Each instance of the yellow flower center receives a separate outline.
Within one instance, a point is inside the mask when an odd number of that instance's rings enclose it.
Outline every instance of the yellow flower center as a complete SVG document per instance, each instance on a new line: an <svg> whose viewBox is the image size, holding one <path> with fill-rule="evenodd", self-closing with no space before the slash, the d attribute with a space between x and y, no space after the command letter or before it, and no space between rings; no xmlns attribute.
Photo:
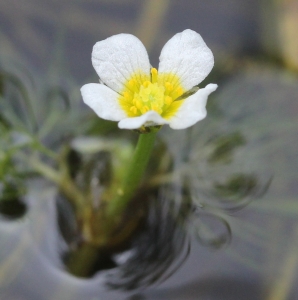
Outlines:
<svg viewBox="0 0 298 300"><path fill-rule="evenodd" d="M177 111L184 100L177 99L185 92L181 86L180 81L177 75L170 73L157 74L159 73L155 68L151 68L151 76L138 73L135 74L125 83L125 87L120 96L119 101L122 108L127 114L130 117L134 117L142 115L151 110L155 111L164 118L167 119L171 118Z"/></svg>

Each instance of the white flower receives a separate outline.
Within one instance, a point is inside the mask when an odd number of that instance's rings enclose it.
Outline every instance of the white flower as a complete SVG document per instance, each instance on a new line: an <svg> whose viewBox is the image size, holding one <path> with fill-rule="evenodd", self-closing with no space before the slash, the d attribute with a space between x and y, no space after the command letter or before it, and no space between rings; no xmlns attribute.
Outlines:
<svg viewBox="0 0 298 300"><path fill-rule="evenodd" d="M168 41L161 51L159 69L151 68L147 52L144 46L138 38L129 34L118 34L99 42L94 45L92 55L92 63L100 79L100 83L92 83L82 86L81 91L84 102L92 108L98 116L106 120L119 121L118 128L129 129L137 129L143 126L150 126L167 124L174 129L185 129L206 117L206 103L209 94L216 90L217 84L208 84L205 88L199 89L193 94L193 88L201 82L210 72L214 64L213 54L198 33L189 29L177 34Z"/></svg>

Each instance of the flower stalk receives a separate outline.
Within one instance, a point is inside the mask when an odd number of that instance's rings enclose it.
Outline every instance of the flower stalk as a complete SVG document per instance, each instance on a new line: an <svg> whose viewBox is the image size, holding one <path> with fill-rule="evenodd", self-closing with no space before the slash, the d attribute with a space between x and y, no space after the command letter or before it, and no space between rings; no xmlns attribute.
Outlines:
<svg viewBox="0 0 298 300"><path fill-rule="evenodd" d="M155 141L157 132L153 129L150 133L140 134L136 148L130 164L129 164L127 173L122 183L116 192L116 196L111 199L108 204L106 213L107 217L115 217L120 216L123 211L127 206L133 196L134 193L137 189L143 177L145 171L148 164L149 160Z"/></svg>

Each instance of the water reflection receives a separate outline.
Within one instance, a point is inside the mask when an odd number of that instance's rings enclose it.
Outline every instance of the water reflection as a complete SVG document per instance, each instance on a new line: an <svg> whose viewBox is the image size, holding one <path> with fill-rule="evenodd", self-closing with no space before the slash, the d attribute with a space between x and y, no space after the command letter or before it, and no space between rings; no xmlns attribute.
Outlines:
<svg viewBox="0 0 298 300"><path fill-rule="evenodd" d="M206 212L203 212L198 209L194 215L190 225L191 225L195 233L196 238L202 245L210 247L213 249L218 249L229 244L231 240L232 236L232 230L228 222L223 216L218 215Z"/></svg>
<svg viewBox="0 0 298 300"><path fill-rule="evenodd" d="M212 137L209 141L207 141L206 147L211 146L212 149L210 155L209 153L208 161L213 164L226 164L232 161L233 157L233 153L238 147L243 146L247 143L246 142L245 138L241 132L237 131L233 132L225 134L226 135L220 134L222 135Z"/></svg>
<svg viewBox="0 0 298 300"><path fill-rule="evenodd" d="M46 183L28 181L29 196L19 195L20 199L28 206L24 224L14 236L16 240L28 237L25 251L19 255L21 260L30 261L16 276L16 285L23 292L19 285L27 271L32 281L38 273L41 290L54 275L66 284L76 286L77 296L84 292L91 295L96 291L119 290L133 291L141 287L146 287L166 280L180 268L189 255L191 247L189 237L192 233L202 245L217 249L231 242L232 230L225 215L227 211L242 207L252 200L262 195L268 186L268 178L264 186L257 173L246 172L238 173L232 167L239 151L247 146L247 138L241 131L234 131L215 135L209 127L207 142L203 137L198 140L193 137L197 135L196 129L190 129L185 136L185 143L178 144L183 148L177 153L173 152L175 135L169 134L164 142L162 135L152 162L149 169L147 182L137 194L131 207L127 211L126 220L137 219L137 227L130 232L129 236L118 244L99 249L85 281L75 278L66 271L69 265L79 263L73 256L83 243L79 221L76 217L71 204L63 194L57 194L57 189L38 188ZM45 122L41 122L41 115L37 119L36 126L25 120L16 103L22 102L22 97L28 97L28 92L14 93L25 86L17 84L11 86L5 96L11 100L10 114L16 116L5 130L9 132L20 120L29 126L22 128L26 133L11 142L23 145L18 151L26 152L44 150L35 142L37 137L57 149L62 148L63 157L70 176L80 190L86 195L91 195L95 210L99 205L100 198L105 188L110 185L113 178L113 162L115 154L112 149L131 149L130 142L118 139L117 135L110 139L90 138L79 137L83 131L70 126L79 115L76 104L61 88L50 88L41 94L51 103L43 110ZM30 99L31 113L28 104L24 106L27 116L35 112L36 102ZM39 202L46 190L50 193L46 200ZM69 125L56 133L57 124ZM42 291L38 288L31 296L36 297ZM19 212L24 211L17 216L23 217L25 210L19 206ZM84 128L86 136L90 130L91 126ZM9 119L6 111L3 116L7 123ZM18 157L16 161L18 168L22 165ZM36 254L34 259L30 254L28 260L28 251ZM12 76L7 79L7 85L11 83ZM36 173L30 174L34 177L39 177ZM217 175L211 177L208 172ZM38 136L33 135L37 129ZM62 138L68 135L67 140ZM28 184L22 180L23 185ZM55 281L54 286L60 281ZM41 264L44 269L40 270ZM133 137L129 136L128 141Z"/></svg>

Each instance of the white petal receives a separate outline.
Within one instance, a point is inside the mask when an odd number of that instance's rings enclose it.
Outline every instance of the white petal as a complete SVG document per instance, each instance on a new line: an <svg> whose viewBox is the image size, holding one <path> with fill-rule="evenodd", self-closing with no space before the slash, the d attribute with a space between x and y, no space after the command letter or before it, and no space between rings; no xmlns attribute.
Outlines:
<svg viewBox="0 0 298 300"><path fill-rule="evenodd" d="M83 100L88 106L92 108L97 115L102 118L107 120L118 121L122 119L128 117L124 111L119 104L118 97L119 99L119 94L115 92L105 85L101 84L90 83L83 86L81 89Z"/></svg>
<svg viewBox="0 0 298 300"><path fill-rule="evenodd" d="M205 88L199 89L196 93L184 100L183 104L181 105L176 114L176 115L171 118L169 126L173 129L184 129L193 125L199 121L205 118L207 114L206 110L206 106L208 95L217 89L217 84L208 84Z"/></svg>
<svg viewBox="0 0 298 300"><path fill-rule="evenodd" d="M122 129L137 129L144 125L147 126L151 126L169 124L169 122L161 117L159 114L154 111L149 111L146 113L138 117L125 118L118 123L118 127Z"/></svg>
<svg viewBox="0 0 298 300"><path fill-rule="evenodd" d="M181 80L182 87L186 90L188 90L197 85L209 74L214 64L214 58L210 49L209 49L200 35L194 31L188 29L175 35L166 43L161 52L159 68L159 73L166 73L170 72L176 74Z"/></svg>
<svg viewBox="0 0 298 300"><path fill-rule="evenodd" d="M108 86L117 92L121 92L123 88L123 84L136 72L141 72L150 75L150 64L147 52L141 41L135 36L128 34L118 34L96 43L93 48L92 57L92 63L101 80Z"/></svg>

